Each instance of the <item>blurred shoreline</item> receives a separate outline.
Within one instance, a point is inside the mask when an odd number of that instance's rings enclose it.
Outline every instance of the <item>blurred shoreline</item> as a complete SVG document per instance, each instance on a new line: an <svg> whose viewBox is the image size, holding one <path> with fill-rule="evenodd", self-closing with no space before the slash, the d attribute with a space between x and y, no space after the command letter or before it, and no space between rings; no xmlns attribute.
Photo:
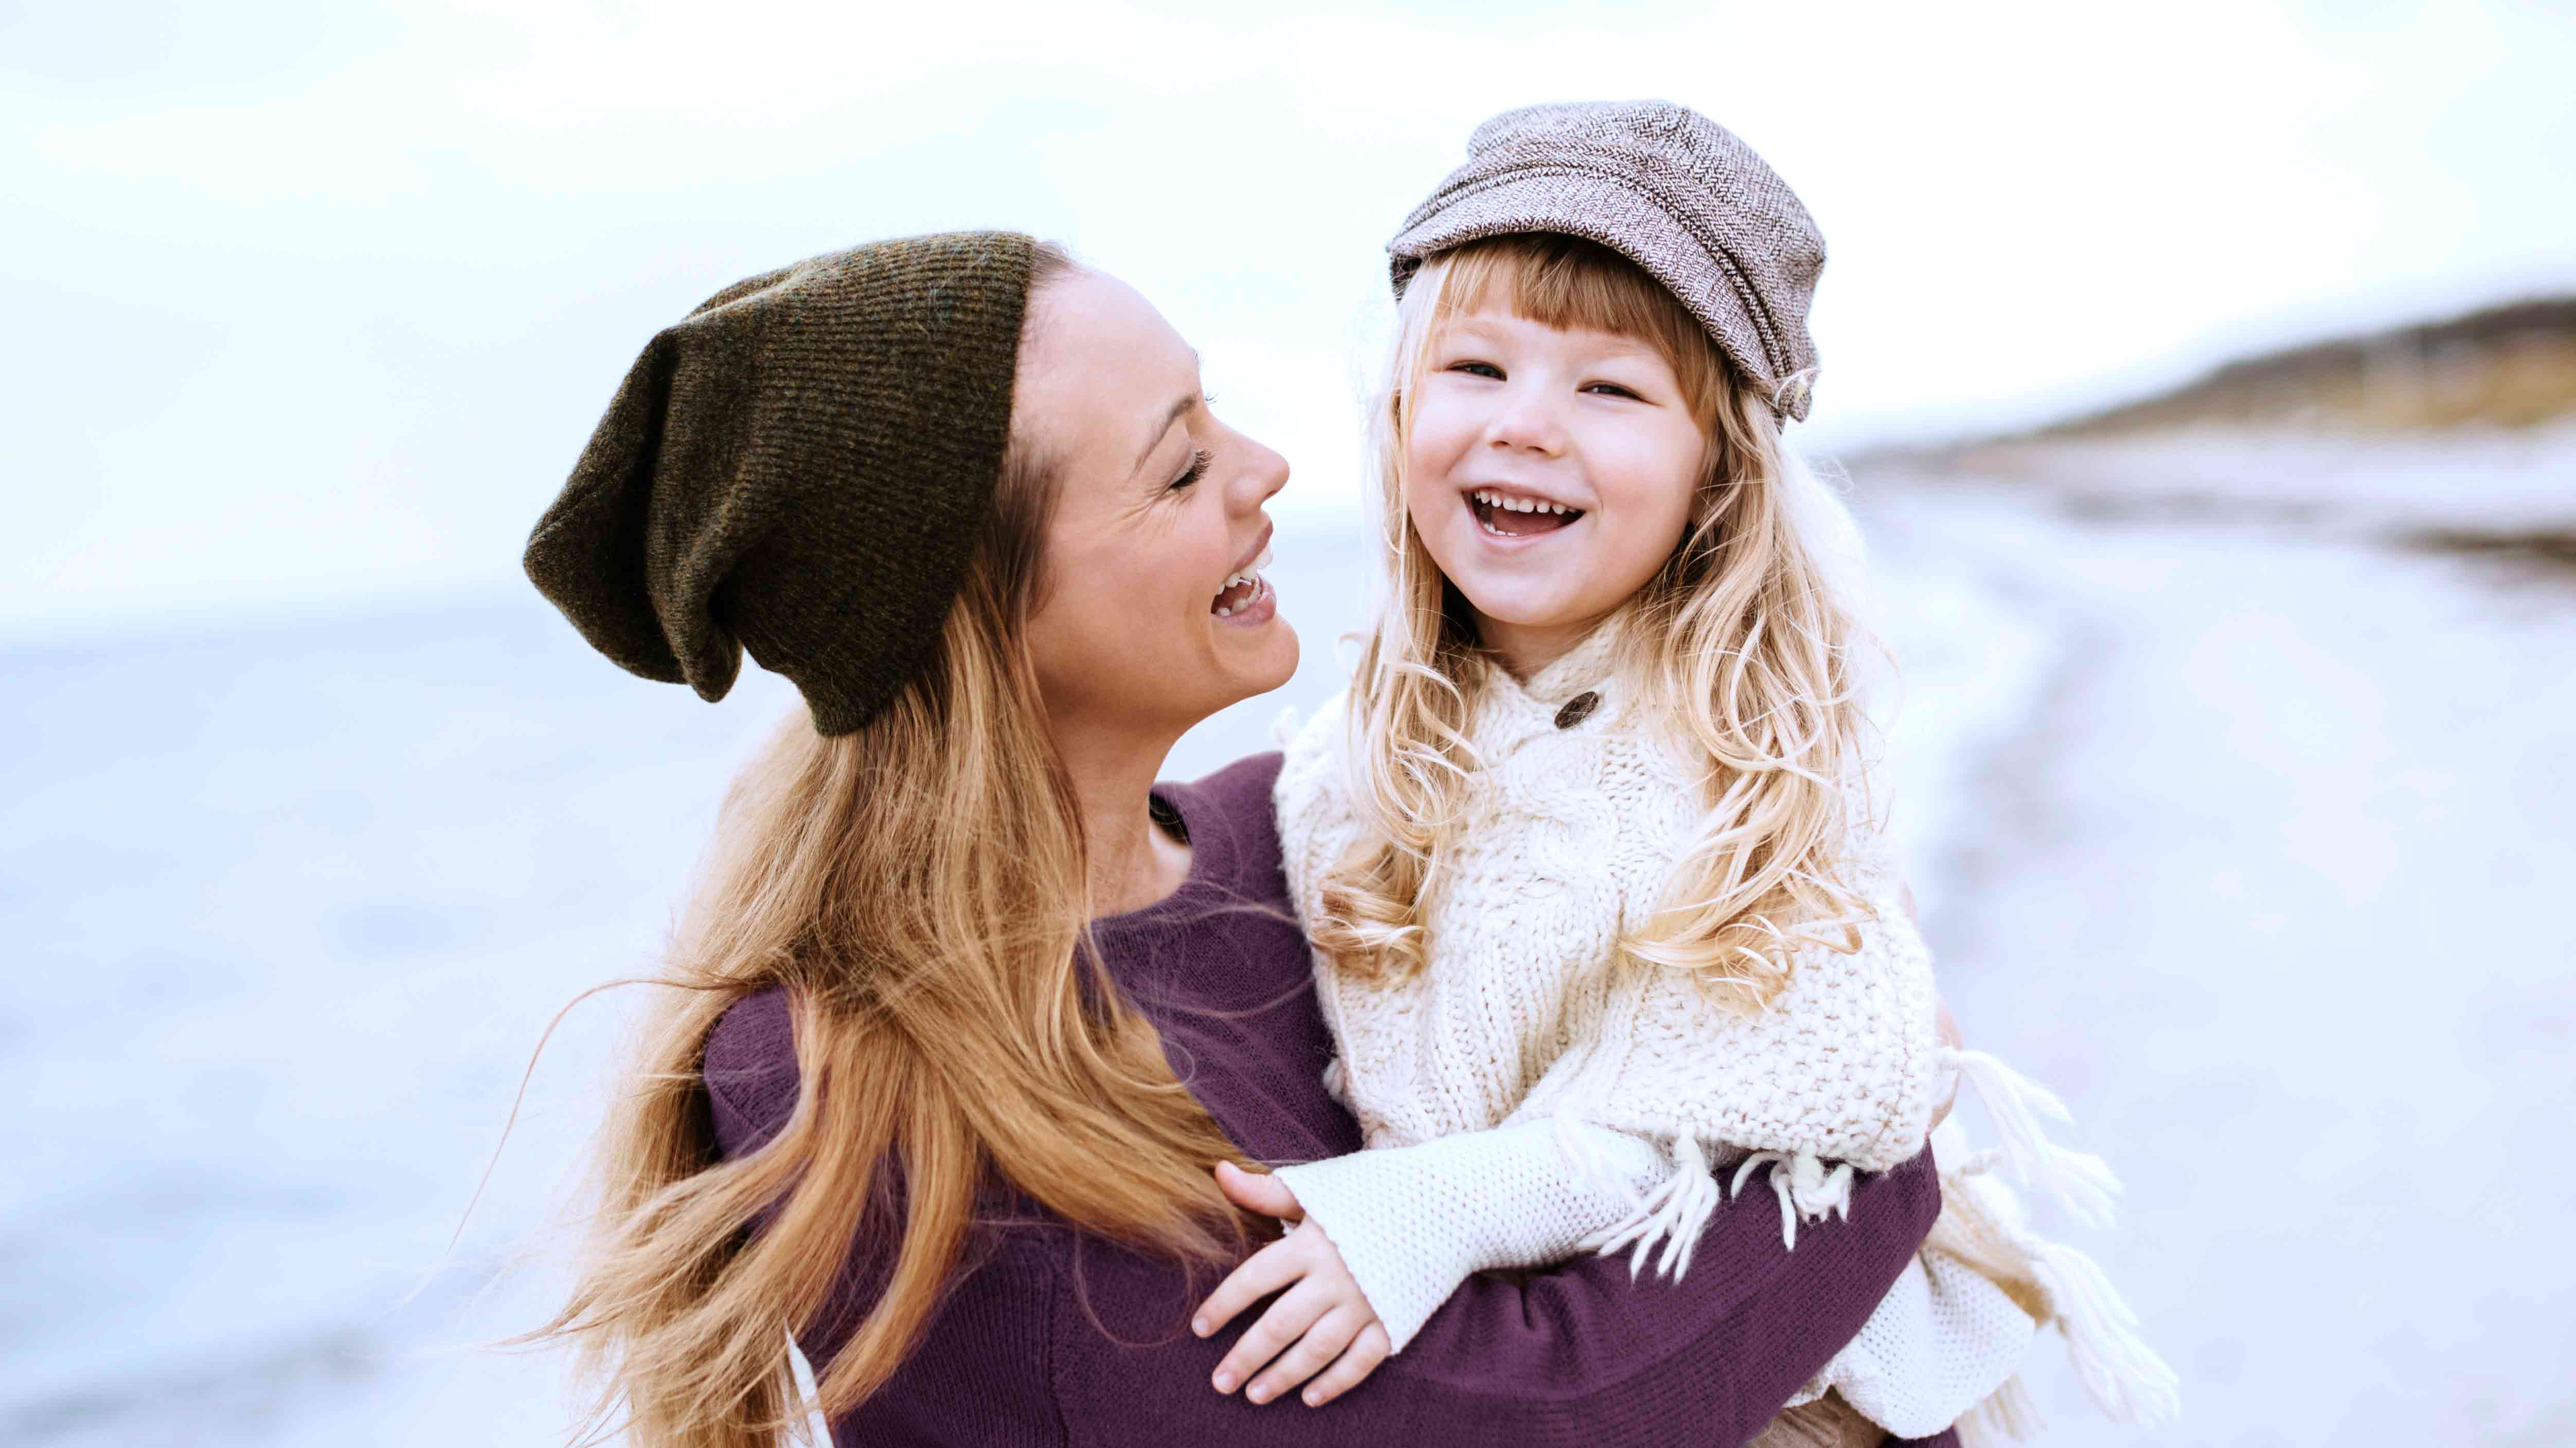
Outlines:
<svg viewBox="0 0 2576 1448"><path fill-rule="evenodd" d="M2516 1154L2570 1089L2569 928L2519 907L2576 870L2564 724L2576 711L2576 419L2369 432L2309 420L2296 427L2207 419L2097 433L2078 428L1848 459L1903 686L1888 740L1931 933L1970 1036L2050 1080L2133 1184L2130 1229L2097 1245L2188 1384L2187 1442L2509 1441L2576 1420L2554 1372L2576 1349L2561 1309L2576 1280L2531 1255L2576 1179ZM547 1267L501 1270L542 1221L596 1109L597 1080L629 1003L588 1009L549 1053L493 1190L454 1257L440 1257L539 1028L578 989L650 963L729 775L793 697L756 669L718 709L604 665L531 593L373 604L293 619L203 617L156 633L0 649L14 704L0 720L0 928L38 968L0 1008L0 1065L30 1084L0 1143L26 1169L0 1190L1 1439L30 1445L557 1442L567 1414L554 1362L438 1350L523 1329L546 1304ZM1282 518L1274 578L1305 653L1290 687L1226 711L1181 742L1165 772L1187 778L1269 744L1273 719L1339 687L1336 639L1362 621L1369 541L1356 519ZM2039 1384L2065 1443L2140 1441L2097 1425L2044 1351ZM2318 1409L2305 1394L2355 1360L2414 1364Z"/></svg>

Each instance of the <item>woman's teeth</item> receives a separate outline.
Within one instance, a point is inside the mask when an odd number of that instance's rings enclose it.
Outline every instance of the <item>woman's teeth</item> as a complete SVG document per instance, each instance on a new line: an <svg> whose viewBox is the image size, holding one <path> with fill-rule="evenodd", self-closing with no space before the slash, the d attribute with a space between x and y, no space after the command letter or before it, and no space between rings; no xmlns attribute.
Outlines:
<svg viewBox="0 0 2576 1448"><path fill-rule="evenodd" d="M1226 617L1250 607L1261 599L1268 587L1260 572L1272 561L1272 551L1266 547L1246 570L1230 577L1216 595L1211 611L1218 617Z"/></svg>

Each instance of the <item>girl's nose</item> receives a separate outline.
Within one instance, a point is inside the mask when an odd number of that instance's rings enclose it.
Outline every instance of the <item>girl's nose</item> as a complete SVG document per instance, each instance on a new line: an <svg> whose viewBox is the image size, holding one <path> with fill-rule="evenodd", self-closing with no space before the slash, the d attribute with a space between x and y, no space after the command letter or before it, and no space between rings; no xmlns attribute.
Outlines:
<svg viewBox="0 0 2576 1448"><path fill-rule="evenodd" d="M1487 429L1487 445L1509 451L1533 451L1553 456L1564 449L1566 435L1562 417L1538 389L1507 389L1496 401L1496 409Z"/></svg>

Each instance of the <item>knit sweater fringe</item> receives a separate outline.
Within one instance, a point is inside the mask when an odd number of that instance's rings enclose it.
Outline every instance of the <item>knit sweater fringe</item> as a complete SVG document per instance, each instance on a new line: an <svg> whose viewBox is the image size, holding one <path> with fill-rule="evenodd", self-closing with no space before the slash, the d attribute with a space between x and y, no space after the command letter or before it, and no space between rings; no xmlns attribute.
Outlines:
<svg viewBox="0 0 2576 1448"><path fill-rule="evenodd" d="M2002 1145L1974 1154L1950 1124L1943 1219L1923 1257L1932 1283L1912 1325L1889 1328L1881 1343L1917 1343L2002 1313L2061 1330L2090 1394L2113 1417L2153 1422L2175 1411L2174 1375L2140 1339L2135 1318L2088 1256L2031 1234L2004 1176L2057 1197L2082 1221L2108 1226L2118 1183L2101 1159L2049 1141L2041 1117L2067 1118L2063 1103L1986 1052L1946 1049L1934 1039L1929 957L1903 917L1892 854L1875 842L1853 860L1874 921L1860 957L1802 954L1791 990L1749 1023L1697 1014L1672 983L1639 982L1581 954L1617 938L1622 912L1661 895L1661 877L1700 822L1669 807L1688 777L1643 745L1613 686L1579 733L1553 722L1566 697L1601 676L1602 650L1588 644L1522 688L1505 679L1485 689L1467 729L1494 787L1467 823L1480 868L1451 868L1425 919L1435 958L1409 983L1353 981L1319 957L1319 990L1339 1051L1333 1082L1376 1146L1393 1146L1548 1116L1569 1176L1626 1212L1581 1244L1671 1277L1685 1272L1715 1208L1765 1172L1793 1250L1800 1224L1848 1213L1854 1170L1883 1170L1921 1150L1936 1083L1954 1071L1987 1107ZM1322 878L1355 836L1339 699L1290 739L1276 797L1292 896L1311 930ZM2028 1421L2007 1370L1959 1400L1902 1391L1875 1404L1867 1385L1835 1382L1830 1368L1810 1396L1834 1387L1893 1433L1922 1437L1972 1409L1997 1428ZM1643 1190L1600 1164L1602 1129L1655 1142L1667 1166ZM1964 1307L1960 1294L1999 1289L2018 1307ZM1936 1399L1948 1405L1938 1423L1914 1416ZM2010 1338L1996 1337L1977 1350L1986 1361ZM1507 1019L1522 1035L1491 1035Z"/></svg>
<svg viewBox="0 0 2576 1448"><path fill-rule="evenodd" d="M1993 1174L2000 1172L2047 1192L2090 1225L2109 1228L2120 1183L2101 1158L2048 1143L2030 1115L2034 1108L2070 1121L2062 1101L1987 1053L1956 1050L1943 1055L1977 1093L2007 1145L1971 1151L1957 1127L1940 1134L1953 1158L1942 1162L1944 1208L1931 1244L1967 1258L2032 1314L2037 1327L2058 1329L2089 1398L2110 1419L2146 1425L2168 1422L2179 1414L2179 1378L2143 1338L2137 1317L2092 1257L2071 1245L2042 1238L2028 1228L2020 1201ZM1581 1243L1602 1255L1628 1254L1632 1280L1651 1266L1655 1275L1676 1280L1687 1271L1697 1243L1725 1196L1741 1197L1757 1173L1764 1173L1780 1207L1784 1245L1795 1250L1798 1224L1848 1214L1853 1172L1848 1163L1828 1163L1812 1153L1755 1152L1741 1156L1723 1193L1712 1156L1727 1156L1684 1134L1669 1143L1671 1174L1635 1203L1631 1216ZM2045 1426L2018 1373L1960 1419L1963 1443L2029 1438ZM1598 1147L1560 1115L1558 1138L1573 1171L1616 1186L1616 1175L1597 1169ZM1919 1420L1879 1425L1907 1436L1925 1436L1948 1424ZM1811 1401L1831 1385L1830 1369L1792 1403Z"/></svg>

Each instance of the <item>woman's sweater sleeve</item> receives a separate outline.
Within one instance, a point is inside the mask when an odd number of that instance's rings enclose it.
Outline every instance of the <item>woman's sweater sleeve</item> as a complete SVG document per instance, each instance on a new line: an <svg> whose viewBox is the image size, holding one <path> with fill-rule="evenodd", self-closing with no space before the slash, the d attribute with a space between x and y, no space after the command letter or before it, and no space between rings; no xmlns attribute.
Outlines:
<svg viewBox="0 0 2576 1448"><path fill-rule="evenodd" d="M1472 1274L1431 1313L1404 1352L1338 1401L1312 1411L1292 1400L1257 1406L1213 1390L1209 1378L1250 1317L1206 1340L1179 1326L1215 1279L1187 1277L1167 1261L1061 1228L1019 1232L938 1316L958 1325L926 1348L949 1391L928 1395L977 1423L1025 1410L1025 1431L947 1431L915 1423L922 1442L1020 1442L1127 1448L1402 1443L1407 1448L1668 1448L1675 1443L1740 1444L1755 1436L1862 1327L1916 1254L1940 1212L1940 1191L1929 1154L1858 1182L1851 1218L1819 1224L1787 1251L1769 1202L1760 1198L1716 1210L1692 1270L1682 1281L1632 1280L1627 1263L1588 1255L1533 1274ZM730 1019L705 1063L715 1135L727 1158L758 1149L790 1116L798 1087L784 1003L772 997ZM836 1290L833 1317L844 1330L868 1304L872 1264L854 1260ZM836 1331L803 1340L809 1357L830 1354Z"/></svg>
<svg viewBox="0 0 2576 1448"><path fill-rule="evenodd" d="M1539 1118L1402 1147L1366 1151L1277 1169L1276 1174L1334 1244L1400 1353L1442 1303L1475 1271L1550 1265L1567 1259L1633 1215L1675 1170L1659 1149L1641 1137L1601 1126ZM1570 1130L1584 1136L1592 1169L1578 1172L1560 1133Z"/></svg>
<svg viewBox="0 0 2576 1448"><path fill-rule="evenodd" d="M1073 1442L1187 1448L1402 1443L1408 1448L1608 1448L1747 1443L1857 1333L1912 1259L1939 1212L1940 1192L1928 1155L1860 1182L1852 1215L1803 1233L1794 1253L1783 1247L1771 1202L1761 1198L1717 1210L1694 1268L1682 1281L1632 1280L1628 1263L1589 1255L1539 1273L1473 1275L1425 1322L1408 1349L1343 1398L1311 1411L1292 1398L1260 1407L1213 1391L1207 1380L1237 1332L1231 1328L1208 1340L1145 1330L1176 1310L1169 1275L1094 1255L1060 1307L1053 1376Z"/></svg>

